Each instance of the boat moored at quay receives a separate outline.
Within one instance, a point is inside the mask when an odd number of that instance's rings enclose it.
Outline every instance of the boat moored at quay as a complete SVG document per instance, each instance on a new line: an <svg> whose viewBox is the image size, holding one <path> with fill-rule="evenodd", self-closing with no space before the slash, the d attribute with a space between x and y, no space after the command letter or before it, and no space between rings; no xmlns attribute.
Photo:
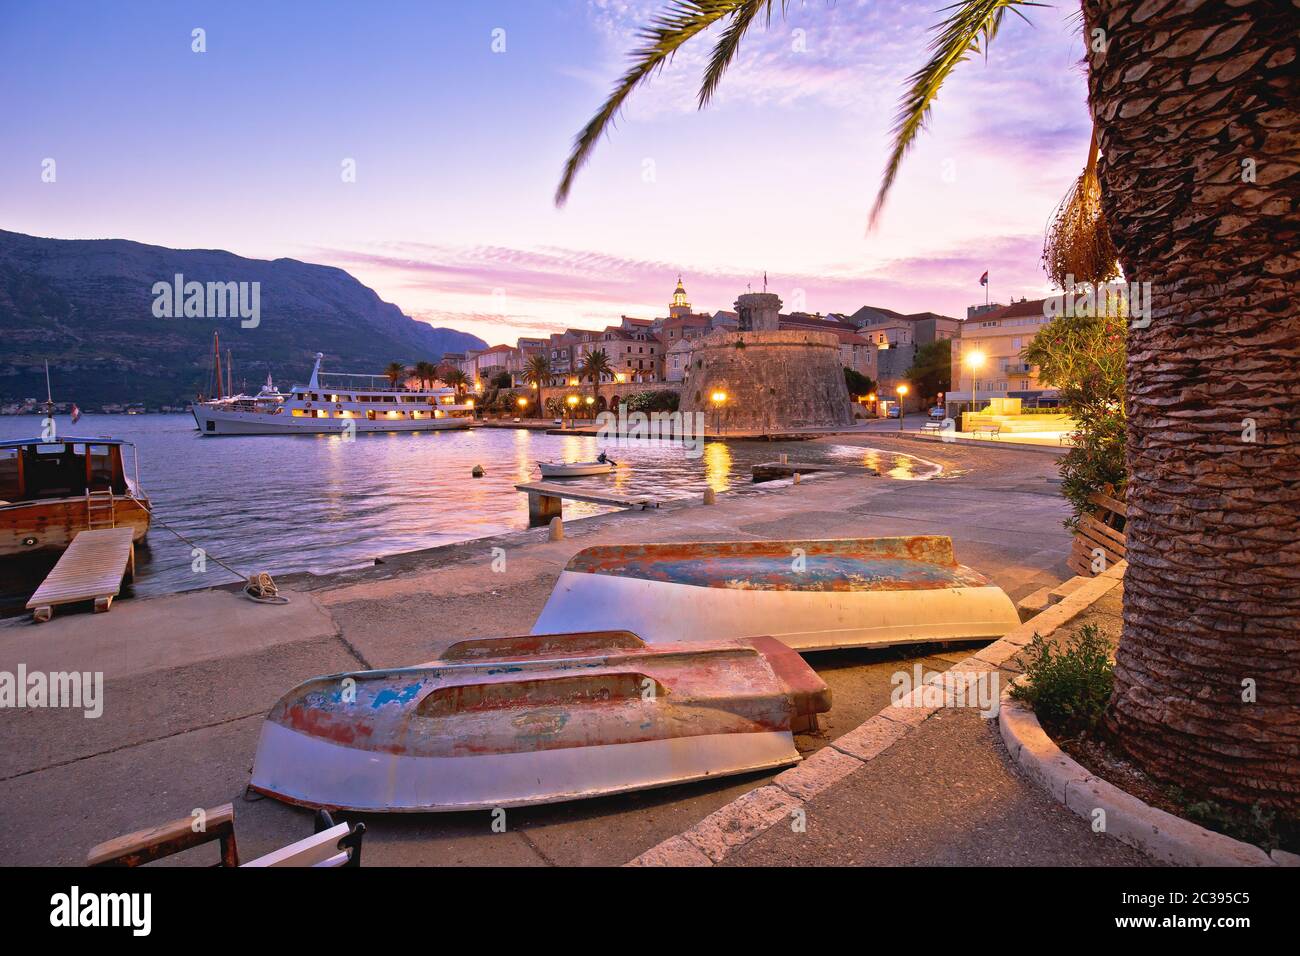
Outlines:
<svg viewBox="0 0 1300 956"><path fill-rule="evenodd" d="M269 381L255 396L239 395L195 402L191 410L201 435L334 434L404 431L437 431L470 427L474 416L473 398L461 398L453 387L413 388L393 384L386 375L320 372L323 355L318 352L309 381L283 393Z"/></svg>

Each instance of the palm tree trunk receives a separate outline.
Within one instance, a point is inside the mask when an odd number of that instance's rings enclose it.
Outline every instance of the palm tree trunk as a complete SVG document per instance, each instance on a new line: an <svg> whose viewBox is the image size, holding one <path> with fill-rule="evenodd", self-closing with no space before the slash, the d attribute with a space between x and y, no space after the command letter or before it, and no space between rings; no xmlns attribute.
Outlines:
<svg viewBox="0 0 1300 956"><path fill-rule="evenodd" d="M1124 622L1108 724L1125 750L1153 776L1219 799L1296 811L1300 806L1300 317L1296 310L1300 126L1294 3L1281 0L1083 0L1086 41L1103 29L1108 49L1089 53L1090 106L1101 137L1103 202L1127 281L1152 283L1150 325L1130 330L1128 345L1128 511Z"/></svg>

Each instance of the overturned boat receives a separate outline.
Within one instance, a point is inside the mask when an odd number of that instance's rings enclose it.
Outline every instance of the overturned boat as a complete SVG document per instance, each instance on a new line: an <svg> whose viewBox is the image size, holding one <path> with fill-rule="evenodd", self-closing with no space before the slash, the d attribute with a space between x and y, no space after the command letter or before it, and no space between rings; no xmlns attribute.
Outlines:
<svg viewBox="0 0 1300 956"><path fill-rule="evenodd" d="M902 537L595 546L576 553L563 571L533 629L533 634L603 627L627 628L652 644L771 635L797 651L955 640L996 640L1019 624L1018 613L1007 595L974 570L956 563L950 537L926 535Z"/></svg>
<svg viewBox="0 0 1300 956"><path fill-rule="evenodd" d="M652 646L626 630L469 640L451 646L441 659L411 668L357 672L313 679L292 690L273 707L263 727L252 775L252 789L294 804L361 811L457 811L548 803L624 792L777 767L799 761L792 734L815 727L816 715L830 709L830 691L798 655L773 639Z"/></svg>

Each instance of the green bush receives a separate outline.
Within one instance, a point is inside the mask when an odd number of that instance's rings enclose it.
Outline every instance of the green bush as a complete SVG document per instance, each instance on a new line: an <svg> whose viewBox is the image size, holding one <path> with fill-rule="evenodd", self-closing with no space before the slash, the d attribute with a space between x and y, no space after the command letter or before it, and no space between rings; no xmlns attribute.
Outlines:
<svg viewBox="0 0 1300 956"><path fill-rule="evenodd" d="M1062 736L1074 736L1094 728L1102 716L1113 689L1113 667L1107 642L1095 625L1088 624L1082 627L1057 648L1036 633L1030 645L1016 658L1026 680L1013 685L1010 696L1031 706L1040 720Z"/></svg>

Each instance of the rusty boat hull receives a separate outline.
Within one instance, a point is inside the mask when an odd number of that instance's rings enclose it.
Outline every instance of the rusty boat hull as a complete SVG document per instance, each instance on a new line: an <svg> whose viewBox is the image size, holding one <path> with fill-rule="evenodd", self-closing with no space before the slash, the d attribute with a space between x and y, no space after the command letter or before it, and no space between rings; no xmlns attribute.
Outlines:
<svg viewBox="0 0 1300 956"><path fill-rule="evenodd" d="M0 503L0 558L19 557L32 554L57 554L66 550L77 533L94 527L84 497ZM150 528L151 517L148 498L132 495L114 500L114 527L132 527L134 542L142 541Z"/></svg>
<svg viewBox="0 0 1300 956"><path fill-rule="evenodd" d="M273 707L262 729L251 782L252 789L297 805L374 812L441 812L514 807L601 796L789 765L800 760L792 735L815 724L816 715L830 709L829 689L801 659L779 642L769 639L653 647L627 631L470 640L451 647L442 659L411 668L333 675L308 681L286 695Z"/></svg>
<svg viewBox="0 0 1300 956"><path fill-rule="evenodd" d="M954 640L996 640L1019 624L1018 612L1006 594L977 572L956 563L949 537L929 536L815 540L720 542L591 547L576 554L562 573L532 630L534 634L602 627L627 628L653 644L742 638L756 634L771 635L798 652Z"/></svg>

